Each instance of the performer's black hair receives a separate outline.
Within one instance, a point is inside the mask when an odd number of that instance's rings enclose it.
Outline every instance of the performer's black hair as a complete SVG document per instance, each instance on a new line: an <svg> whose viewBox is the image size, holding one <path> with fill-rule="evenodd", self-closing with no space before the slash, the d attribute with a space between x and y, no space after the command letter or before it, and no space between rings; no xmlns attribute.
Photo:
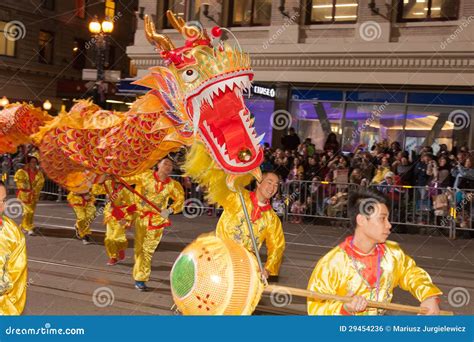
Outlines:
<svg viewBox="0 0 474 342"><path fill-rule="evenodd" d="M379 204L384 204L389 207L387 198L380 192L376 190L360 187L356 190L349 192L348 207L348 217L350 220L351 226L354 230L357 225L357 215L370 215L375 209L374 205Z"/></svg>
<svg viewBox="0 0 474 342"><path fill-rule="evenodd" d="M6 186L4 182L0 180L0 187L4 187L6 190Z"/></svg>

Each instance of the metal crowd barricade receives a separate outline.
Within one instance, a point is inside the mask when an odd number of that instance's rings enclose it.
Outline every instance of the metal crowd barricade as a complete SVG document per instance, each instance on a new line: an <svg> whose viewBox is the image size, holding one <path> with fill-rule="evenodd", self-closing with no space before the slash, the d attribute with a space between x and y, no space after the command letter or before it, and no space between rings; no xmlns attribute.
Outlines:
<svg viewBox="0 0 474 342"><path fill-rule="evenodd" d="M358 187L358 185L349 183L334 183L323 181L315 182L294 180L286 183L284 187L284 195L286 206L286 217L291 220L296 218L296 222L300 218L327 218L341 220L348 220L347 215L347 205L348 193L353 189Z"/></svg>
<svg viewBox="0 0 474 342"><path fill-rule="evenodd" d="M434 228L447 230L450 238L455 238L457 230L474 231L473 223L474 219L474 210L473 206L474 190L455 190L448 188L437 188L401 185L380 185L374 184L369 186L380 191L389 199L390 221L392 225L401 226L407 228L414 227L418 229ZM359 187L359 185L348 183L337 183L321 181L316 182L295 180L284 183L282 192L286 205L285 217L291 221L298 222L298 218L325 218L333 220L348 220L347 213L348 194Z"/></svg>
<svg viewBox="0 0 474 342"><path fill-rule="evenodd" d="M454 228L454 236L455 238L458 231L465 232L470 232L472 237L472 232L474 232L474 228L473 224L474 218L474 207L473 203L474 197L474 189L457 189L454 193L455 195L453 200L453 204L450 211L450 222Z"/></svg>

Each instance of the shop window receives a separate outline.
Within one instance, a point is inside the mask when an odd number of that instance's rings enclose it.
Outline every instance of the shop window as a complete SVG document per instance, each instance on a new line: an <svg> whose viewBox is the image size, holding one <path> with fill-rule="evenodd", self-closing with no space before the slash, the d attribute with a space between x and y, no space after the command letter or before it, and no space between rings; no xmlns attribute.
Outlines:
<svg viewBox="0 0 474 342"><path fill-rule="evenodd" d="M7 56L15 56L15 50L16 40L12 39L7 39L8 34L5 34L4 31L7 24L7 22L0 21L0 55Z"/></svg>
<svg viewBox="0 0 474 342"><path fill-rule="evenodd" d="M386 102L382 103L348 103L347 106L345 116L342 148L344 152L354 152L358 148L370 151L371 147L386 140L390 143L395 142L399 142L403 147L405 116L404 105L396 105Z"/></svg>
<svg viewBox="0 0 474 342"><path fill-rule="evenodd" d="M269 26L271 21L271 16L272 0L241 0L237 1L229 1L229 16L230 26Z"/></svg>
<svg viewBox="0 0 474 342"><path fill-rule="evenodd" d="M315 23L315 24L322 23L355 23L357 20L358 4L358 0L313 0L307 2L307 20L308 24Z"/></svg>
<svg viewBox="0 0 474 342"><path fill-rule="evenodd" d="M312 143L314 143L317 150L323 150L326 138L331 132L335 133L338 137L339 142L341 141L342 129L343 107L343 103L337 102L315 101L291 101L292 124L297 130L300 139L311 138Z"/></svg>
<svg viewBox="0 0 474 342"><path fill-rule="evenodd" d="M455 20L458 18L459 6L459 0L399 0L399 21L419 21L442 20Z"/></svg>
<svg viewBox="0 0 474 342"><path fill-rule="evenodd" d="M80 39L75 39L73 45L73 52L72 50L73 59L72 64L74 69L81 70L85 68L86 60L86 51L85 46L86 42L84 40Z"/></svg>
<svg viewBox="0 0 474 342"><path fill-rule="evenodd" d="M39 48L38 55L39 59L37 60L41 63L48 64L53 64L53 54L54 40L54 36L52 33L45 31L40 31L39 36Z"/></svg>

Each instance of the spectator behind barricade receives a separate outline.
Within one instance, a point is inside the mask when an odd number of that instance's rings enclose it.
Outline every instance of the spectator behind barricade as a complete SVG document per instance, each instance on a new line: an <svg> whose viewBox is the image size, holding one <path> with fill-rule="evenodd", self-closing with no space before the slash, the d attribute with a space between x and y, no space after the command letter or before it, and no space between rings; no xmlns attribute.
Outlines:
<svg viewBox="0 0 474 342"><path fill-rule="evenodd" d="M396 173L397 167L397 166L401 164L401 160L405 155L405 153L401 151L396 154L392 163L391 164L391 171L395 173Z"/></svg>
<svg viewBox="0 0 474 342"><path fill-rule="evenodd" d="M311 138L306 138L304 144L306 145L307 155L310 157L314 156L315 152L315 145L312 143Z"/></svg>
<svg viewBox="0 0 474 342"><path fill-rule="evenodd" d="M401 158L401 162L397 166L395 173L400 177L401 184L406 185L412 185L413 183L413 168L408 159L405 155L404 157Z"/></svg>
<svg viewBox="0 0 474 342"><path fill-rule="evenodd" d="M308 180L312 179L314 176L318 175L319 169L320 171L320 166L317 160L317 156L315 155L313 156L308 158L308 165L306 169L305 170L305 179Z"/></svg>
<svg viewBox="0 0 474 342"><path fill-rule="evenodd" d="M261 170L263 173L273 171L274 167L271 161L270 160L269 156L265 155L264 158L264 160L260 166Z"/></svg>
<svg viewBox="0 0 474 342"><path fill-rule="evenodd" d="M345 212L347 209L347 199L348 193L343 192L339 192L330 198L329 197L328 205L326 209L327 213L327 216L332 217L343 217Z"/></svg>
<svg viewBox="0 0 474 342"><path fill-rule="evenodd" d="M390 143L390 154L393 156L397 155L400 152L402 152L402 149L400 143L397 141Z"/></svg>
<svg viewBox="0 0 474 342"><path fill-rule="evenodd" d="M373 163L371 161L371 154L368 152L366 152L362 154L362 158L361 160L360 167L362 174L363 178L370 179L370 181L373 177L375 167Z"/></svg>
<svg viewBox="0 0 474 342"><path fill-rule="evenodd" d="M349 179L349 169L348 165L349 163L346 157L342 156L338 158L339 160L333 172L333 176L334 180L332 180L336 183L348 183Z"/></svg>
<svg viewBox="0 0 474 342"><path fill-rule="evenodd" d="M332 152L332 156L333 155L337 154L340 150L340 145L337 139L337 137L335 133L331 132L328 136L326 141L324 145L324 150L327 154L327 152Z"/></svg>
<svg viewBox="0 0 474 342"><path fill-rule="evenodd" d="M297 175L300 174L304 174L304 168L301 164L301 159L297 158L293 158L293 163L289 172L287 179L289 181L297 179Z"/></svg>
<svg viewBox="0 0 474 342"><path fill-rule="evenodd" d="M381 164L378 166L374 176L371 183L374 184L378 184L384 180L384 177L386 173L390 171L390 167L389 160L386 156L381 159Z"/></svg>
<svg viewBox="0 0 474 342"><path fill-rule="evenodd" d="M307 147L304 143L300 143L302 144L298 145L297 152L297 156L302 158L306 159L308 155L307 151Z"/></svg>
<svg viewBox="0 0 474 342"><path fill-rule="evenodd" d="M446 144L440 144L439 146L439 150L437 154L437 156L438 158L442 156L446 156L446 158L449 154L448 148Z"/></svg>
<svg viewBox="0 0 474 342"><path fill-rule="evenodd" d="M400 194L402 191L400 179L401 178L393 173L394 172L389 171L384 175L384 179L381 183L380 181L378 188L377 186L377 190L383 193L393 202L398 202L400 198Z"/></svg>
<svg viewBox="0 0 474 342"><path fill-rule="evenodd" d="M450 187L452 185L451 168L449 164L448 158L446 156L442 155L443 156L440 156L438 160L438 164L433 168L433 182L436 182L437 186L437 187L444 188Z"/></svg>
<svg viewBox="0 0 474 342"><path fill-rule="evenodd" d="M280 218L283 218L285 214L285 205L284 200L281 195L282 194L277 193L274 197L272 201L272 207L277 214Z"/></svg>
<svg viewBox="0 0 474 342"><path fill-rule="evenodd" d="M296 133L294 128L290 127L288 131L288 134L281 139L281 142L285 150L295 150L297 149L299 144L300 144L300 139Z"/></svg>
<svg viewBox="0 0 474 342"><path fill-rule="evenodd" d="M291 206L291 212L290 223L302 224L302 216L305 212L306 211L306 207L305 202L299 199L296 199Z"/></svg>
<svg viewBox="0 0 474 342"><path fill-rule="evenodd" d="M474 162L473 157L469 157L464 160L464 163L459 163L452 171L452 176L455 177L454 188L461 189L474 189Z"/></svg>
<svg viewBox="0 0 474 342"><path fill-rule="evenodd" d="M349 180L349 184L350 183L358 185L365 187L368 185L368 180L365 178L363 178L362 173L360 168L356 168L352 170Z"/></svg>
<svg viewBox="0 0 474 342"><path fill-rule="evenodd" d="M428 185L433 174L433 163L432 155L426 152L424 152L421 157L421 158L416 164L414 170L415 182L415 186L423 187Z"/></svg>

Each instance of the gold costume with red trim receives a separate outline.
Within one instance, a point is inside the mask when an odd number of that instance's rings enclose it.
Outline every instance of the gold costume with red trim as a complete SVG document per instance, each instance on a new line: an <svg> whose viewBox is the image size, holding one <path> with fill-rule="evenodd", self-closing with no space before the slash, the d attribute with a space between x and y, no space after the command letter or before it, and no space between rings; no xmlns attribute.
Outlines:
<svg viewBox="0 0 474 342"><path fill-rule="evenodd" d="M90 224L94 221L96 215L95 196L97 187L93 185L93 187L89 193L82 194L78 194L71 191L67 196L67 200L69 204L73 209L76 216L76 222L75 226L77 233L78 237L82 239L86 236L91 234Z"/></svg>
<svg viewBox="0 0 474 342"><path fill-rule="evenodd" d="M151 271L151 263L152 257L161 239L163 232L163 228L171 225L171 221L167 218L162 217L156 210L147 204L141 202L137 214L135 224L135 262L133 270L133 276L136 281L148 281ZM184 191L180 183L174 180L169 177L165 180L161 180L156 172L149 170L139 175L127 178L127 182L136 184L136 191L138 192L162 210L167 209L171 209L174 214L182 212L184 204ZM174 202L168 207L170 199Z"/></svg>
<svg viewBox="0 0 474 342"><path fill-rule="evenodd" d="M391 302L394 288L398 286L404 290L408 291L421 302L430 297L441 295L441 290L433 284L429 274L424 270L416 265L415 261L403 251L397 243L392 241L387 241L383 244L379 244L371 253L366 254L357 249L352 243L353 236L349 236L343 243L333 249L318 261L309 281L308 289L317 292L342 296L355 295L363 296L368 300L383 302ZM342 302L337 301L308 299L307 304L308 315L348 315L349 313L344 310ZM365 311L356 315L374 315L383 314L383 309L369 308Z"/></svg>
<svg viewBox="0 0 474 342"><path fill-rule="evenodd" d="M14 176L17 188L17 198L22 202L23 210L23 217L21 226L25 231L30 231L34 229L34 224L33 224L36 205L39 199L40 193L43 187L45 180L42 172L38 170L32 170L28 168L24 168L17 171Z"/></svg>
<svg viewBox="0 0 474 342"><path fill-rule="evenodd" d="M19 227L10 219L5 216L0 216L0 315L20 315L23 311L26 302L27 288L27 258L25 238Z"/></svg>
<svg viewBox="0 0 474 342"><path fill-rule="evenodd" d="M254 232L259 250L263 243L266 242L267 252L267 259L265 267L271 275L278 275L282 261L285 248L285 240L281 222L269 203L259 204L256 193L242 190L247 209L250 215ZM230 192L226 199L220 203L223 207L224 211L218 222L216 230L216 235L221 238L228 238L242 245L253 254L254 250L248 228L239 197L237 193Z"/></svg>
<svg viewBox="0 0 474 342"><path fill-rule="evenodd" d="M107 179L100 187L98 191L103 194L107 194L108 200L104 210L104 224L106 224L106 233L104 243L107 255L111 258L118 259L121 251L125 251L129 245L126 236L126 230L132 227L136 211L137 211L136 198L132 192L125 188L125 186L114 179Z"/></svg>

